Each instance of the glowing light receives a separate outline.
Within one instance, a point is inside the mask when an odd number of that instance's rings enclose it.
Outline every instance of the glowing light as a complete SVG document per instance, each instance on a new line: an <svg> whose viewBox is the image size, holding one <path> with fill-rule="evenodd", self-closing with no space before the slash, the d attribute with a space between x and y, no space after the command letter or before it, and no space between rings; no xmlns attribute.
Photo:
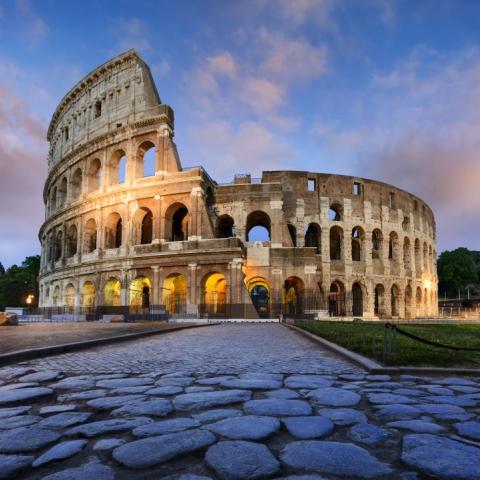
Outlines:
<svg viewBox="0 0 480 480"><path fill-rule="evenodd" d="M26 303L29 305L32 304L34 297L34 295L33 294L29 294L26 299Z"/></svg>
<svg viewBox="0 0 480 480"><path fill-rule="evenodd" d="M424 280L423 284L426 289L430 290L432 286L432 282L429 280Z"/></svg>

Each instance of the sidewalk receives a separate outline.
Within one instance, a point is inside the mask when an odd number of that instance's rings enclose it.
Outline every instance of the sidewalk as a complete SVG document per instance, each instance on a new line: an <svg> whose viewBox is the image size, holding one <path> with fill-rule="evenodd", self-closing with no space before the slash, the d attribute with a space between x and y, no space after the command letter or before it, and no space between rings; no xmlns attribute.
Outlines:
<svg viewBox="0 0 480 480"><path fill-rule="evenodd" d="M54 323L21 324L17 326L1 327L0 332L0 355L25 350L51 347L66 344L119 336L123 335L157 331L168 329L183 328L189 324L176 325L165 322L150 322L120 323L101 323L87 322L62 324Z"/></svg>

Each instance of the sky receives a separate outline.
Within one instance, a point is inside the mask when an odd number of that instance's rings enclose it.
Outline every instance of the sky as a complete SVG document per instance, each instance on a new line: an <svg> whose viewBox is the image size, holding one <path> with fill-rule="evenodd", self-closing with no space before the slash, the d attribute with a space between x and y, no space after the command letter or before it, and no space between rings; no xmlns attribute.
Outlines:
<svg viewBox="0 0 480 480"><path fill-rule="evenodd" d="M175 109L177 144L183 166L203 165L215 180L228 183L237 172L260 176L262 170L292 169L353 175L389 182L423 198L436 212L438 252L463 246L480 251L480 2L473 0L271 0L116 1L0 0L0 260L6 267L40 251L37 233L44 218L42 191L47 171L46 131L53 111L64 94L87 73L117 54L134 47L151 68L161 99Z"/></svg>

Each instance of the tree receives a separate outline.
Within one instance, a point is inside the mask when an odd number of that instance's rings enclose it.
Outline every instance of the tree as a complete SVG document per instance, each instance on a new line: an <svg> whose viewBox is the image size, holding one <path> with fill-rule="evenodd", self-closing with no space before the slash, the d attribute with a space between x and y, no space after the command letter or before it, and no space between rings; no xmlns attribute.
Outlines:
<svg viewBox="0 0 480 480"><path fill-rule="evenodd" d="M437 267L438 271L440 292L446 292L450 296L455 296L459 289L463 289L468 285L477 283L479 279L479 275L474 256L472 252L462 247L455 250L442 252L438 260Z"/></svg>
<svg viewBox="0 0 480 480"><path fill-rule="evenodd" d="M5 273L5 268L4 268L2 263L0 261L0 276L4 275Z"/></svg>
<svg viewBox="0 0 480 480"><path fill-rule="evenodd" d="M38 278L40 266L40 256L29 256L22 262L21 266L13 265L6 270L4 274L0 274L0 310L4 310L8 306L27 306L26 300L29 295L34 295L32 305L35 306L38 300Z"/></svg>

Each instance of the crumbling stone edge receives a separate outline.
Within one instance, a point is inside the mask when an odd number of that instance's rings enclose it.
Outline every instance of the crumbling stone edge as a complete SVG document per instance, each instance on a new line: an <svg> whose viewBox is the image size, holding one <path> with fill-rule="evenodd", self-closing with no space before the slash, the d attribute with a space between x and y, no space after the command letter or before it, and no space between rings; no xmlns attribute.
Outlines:
<svg viewBox="0 0 480 480"><path fill-rule="evenodd" d="M109 337L103 337L89 340L49 346L45 347L20 350L4 354L0 354L0 367L23 361L64 353L90 348L133 340L149 336L170 333L179 330L202 327L208 327L216 323L201 323L203 324L181 325L177 324L168 328L125 334Z"/></svg>
<svg viewBox="0 0 480 480"><path fill-rule="evenodd" d="M383 365L359 354L351 351L325 339L300 328L283 322L282 325L291 329L328 349L365 369L370 373L375 374L403 374L426 375L480 375L480 369L458 368L426 367L413 367L409 366L389 367Z"/></svg>

